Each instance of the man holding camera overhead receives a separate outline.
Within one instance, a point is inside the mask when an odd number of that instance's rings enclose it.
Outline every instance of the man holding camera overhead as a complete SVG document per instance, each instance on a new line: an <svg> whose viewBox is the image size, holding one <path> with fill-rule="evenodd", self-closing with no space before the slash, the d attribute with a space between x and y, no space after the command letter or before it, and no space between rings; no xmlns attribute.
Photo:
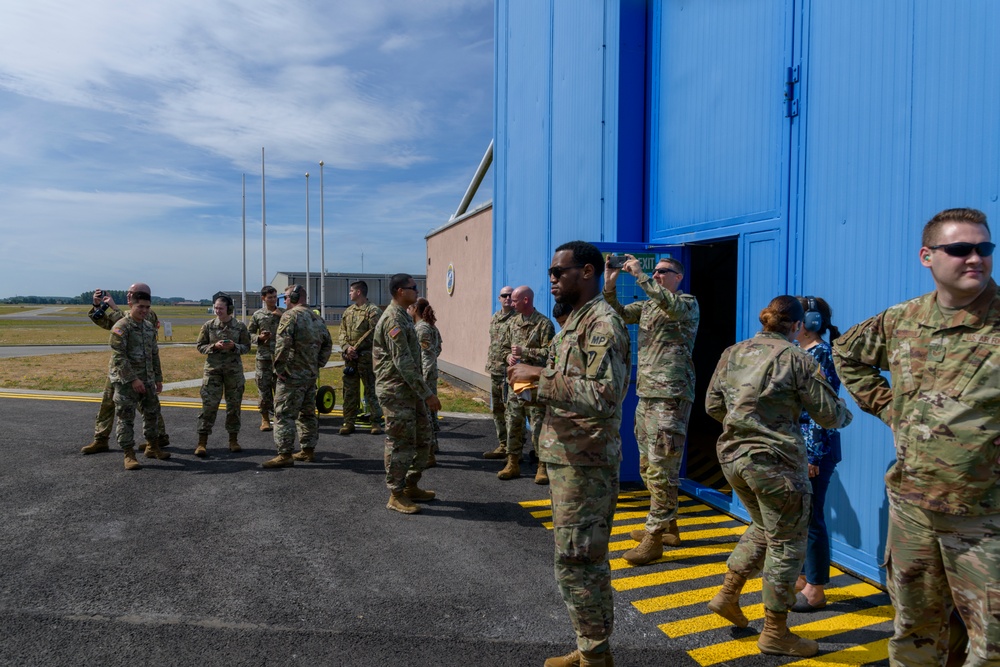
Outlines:
<svg viewBox="0 0 1000 667"><path fill-rule="evenodd" d="M114 387L109 378L106 383L99 411L95 422L94 441L80 449L84 455L109 451L109 441L115 416ZM126 316L115 303L113 297L105 290L99 289L94 291L92 308L88 313L88 317L99 327L110 331L115 323ZM157 414L156 435L157 442L149 445L155 444L164 449L169 443L169 438L165 430L162 414ZM131 307L132 295L136 292L150 293L150 287L142 282L131 285L126 293L127 302ZM150 310L144 319L152 325L155 331L159 331L159 321L154 311ZM140 403L136 406L145 419L144 405ZM152 447L147 446L146 451L147 458L152 456Z"/></svg>
<svg viewBox="0 0 1000 667"><path fill-rule="evenodd" d="M379 308L368 300L368 287L366 281L355 281L349 285L349 297L352 303L342 315L339 337L342 357L345 361L343 376L343 424L340 430L340 435L348 435L355 431L355 422L360 406L360 384L364 383L365 397L372 421L371 434L378 435L382 433L382 412L375 391L375 378L372 357L372 333L382 313Z"/></svg>
<svg viewBox="0 0 1000 667"><path fill-rule="evenodd" d="M229 448L231 452L241 452L238 439L241 423L240 414L245 384L242 356L250 351L250 337L246 326L233 316L233 299L222 292L215 294L213 309L216 317L204 324L201 329L196 344L199 352L206 355L203 378L201 388L202 410L198 418L198 442L194 454L200 457L207 457L207 442L215 421L223 393L226 399L226 427L229 437Z"/></svg>

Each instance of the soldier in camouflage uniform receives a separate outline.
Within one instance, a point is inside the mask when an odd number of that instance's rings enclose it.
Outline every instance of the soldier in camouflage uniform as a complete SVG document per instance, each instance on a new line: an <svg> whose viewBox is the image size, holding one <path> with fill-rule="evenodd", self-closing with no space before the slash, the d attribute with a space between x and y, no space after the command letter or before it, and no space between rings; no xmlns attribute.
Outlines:
<svg viewBox="0 0 1000 667"><path fill-rule="evenodd" d="M762 653L807 657L817 654L818 643L798 637L787 630L787 612L795 600L795 583L805 558L812 491L809 481L806 448L799 424L803 409L824 428L841 428L849 423L853 417L831 386L826 382L815 359L793 343L804 319L804 310L795 296L778 296L759 314L764 331L725 350L712 377L706 397L706 412L724 425L717 444L718 457L726 479L753 519L727 561L728 570L722 590L709 602L709 609L742 628L749 624L739 605L739 596L746 581L763 571L763 599L766 623L757 643Z"/></svg>
<svg viewBox="0 0 1000 667"><path fill-rule="evenodd" d="M502 308L492 316L489 330L490 342L486 367L491 379L491 408L499 445L495 449L485 452L483 456L487 459L506 459L507 455L506 401L508 384L506 376L507 357L510 352L509 324L515 314L512 298L514 289L510 286L505 286L500 289L499 298Z"/></svg>
<svg viewBox="0 0 1000 667"><path fill-rule="evenodd" d="M382 413L375 389L375 378L372 360L372 333L381 315L381 310L367 299L368 289L367 283L363 281L356 281L349 286L349 297L353 303L344 311L340 327L339 340L346 369L348 365L355 369L355 373L343 372L343 411L344 421L340 431L340 435L348 435L355 431L355 422L360 406L360 384L364 384L365 398L372 421L371 434L378 435L382 433Z"/></svg>
<svg viewBox="0 0 1000 667"><path fill-rule="evenodd" d="M109 365L109 378L113 386L113 399L118 420L117 440L124 453L124 465L126 470L136 470L141 468L134 451L134 418L137 405L141 405L144 417L143 428L147 443L147 457L166 460L171 456L160 449L156 424L160 409L157 394L162 391L163 379L157 344L157 332L153 324L146 320L150 307L151 294L136 288L147 286L138 284L130 288L130 311L111 327L110 344L112 355Z"/></svg>
<svg viewBox="0 0 1000 667"><path fill-rule="evenodd" d="M261 465L266 468L276 468L292 466L295 460L309 462L315 461L315 448L318 441L318 418L316 412L316 395L319 370L326 365L332 352L332 339L324 320L308 308L305 288L300 285L291 285L285 290L286 304L291 307L282 315L276 334L276 346L273 362L278 381L275 394L275 417L274 440L279 454ZM302 450L293 454L297 428Z"/></svg>
<svg viewBox="0 0 1000 667"><path fill-rule="evenodd" d="M919 261L930 270L936 289L931 293L894 306L855 326L834 342L834 359L842 382L862 409L882 419L893 431L897 459L885 476L889 502L889 520L885 558L888 588L895 610L895 632L889 643L890 664L908 667L945 664L948 653L948 619L956 607L968 631L969 649L965 665L1000 665L1000 364L1000 296L991 275L993 245L985 214L973 209L948 209L936 215L924 228Z"/></svg>
<svg viewBox="0 0 1000 667"><path fill-rule="evenodd" d="M422 373L420 347L412 320L406 309L416 302L418 295L415 280L409 274L396 274L389 280L392 301L378 321L373 338L373 358L376 377L376 389L385 417L385 454L386 484L391 494L386 508L406 514L416 513L420 508L413 503L433 500L435 492L419 489L418 483L428 462L432 439L430 412L440 410L440 401L424 380Z"/></svg>
<svg viewBox="0 0 1000 667"><path fill-rule="evenodd" d="M553 341L544 369L524 363L511 366L507 374L511 382L537 383L536 400L547 407L540 437L539 459L546 465L550 481L555 545L555 575L577 636L577 649L567 655L548 659L545 667L601 667L614 665L608 642L613 628L614 612L608 549L619 487L622 405L630 379L630 344L627 330L620 316L601 298L600 281L603 256L593 245L575 240L556 249L549 271L551 288L555 301L573 306L568 322Z"/></svg>
<svg viewBox="0 0 1000 667"><path fill-rule="evenodd" d="M420 348L421 367L424 381L437 397L438 394L438 358L442 351L442 340L440 332L436 326L436 314L433 308L425 298L419 298L406 310L415 323L415 330ZM427 467L435 467L438 448L438 433L440 429L437 411L431 411L430 416L432 428L432 442Z"/></svg>
<svg viewBox="0 0 1000 667"><path fill-rule="evenodd" d="M109 451L109 441L115 417L114 388L110 378L106 383L95 425L94 440L80 450L84 455ZM125 316L115 303L110 294L103 290L95 290L92 309L88 313L88 317L98 326L109 331L115 323ZM169 437L165 430L162 414L157 415L157 443L161 449L169 445ZM125 296L131 303L131 296L134 291L150 292L149 286L143 283L137 283L130 286ZM158 332L159 322L154 311L150 310L145 319L151 323ZM141 402L137 406L141 414L144 409ZM147 448L146 455L152 457L152 450Z"/></svg>
<svg viewBox="0 0 1000 667"><path fill-rule="evenodd" d="M550 344L555 334L554 326L551 320L535 309L533 303L533 292L529 286L520 286L513 291L513 303L516 314L509 323L510 353L507 358L508 366L523 363L534 366L542 366L547 357ZM499 480L510 480L520 476L520 461L525 435L524 429L526 416L531 425L533 449L538 452L539 435L545 412L544 408L536 405L526 405L516 393L508 388L508 400L506 408L507 432L507 465L496 474ZM535 484L548 484L548 479L544 463L539 462L536 472Z"/></svg>
<svg viewBox="0 0 1000 667"><path fill-rule="evenodd" d="M622 317L626 324L639 324L637 382L638 405L635 416L634 429L639 452L640 474L650 494L650 508L644 529L632 531L630 536L641 544L622 555L632 565L649 564L662 556L664 543L675 547L681 544L676 518L679 476L688 422L695 391L695 371L692 355L700 317L699 305L694 296L678 291L684 275L684 265L672 258L660 259L650 277L643 272L639 261L633 255L626 255L627 260L622 268L635 278L637 284L650 298L623 306L617 300L615 288L619 270L611 266L610 257L605 266L604 298Z"/></svg>
<svg viewBox="0 0 1000 667"><path fill-rule="evenodd" d="M261 289L262 307L254 313L248 326L251 342L257 346L255 361L255 377L259 395L259 409L261 416L260 431L272 431L270 417L273 413L273 400L275 381L273 362L277 327L284 310L277 306L277 291L273 286L267 285Z"/></svg>
<svg viewBox="0 0 1000 667"><path fill-rule="evenodd" d="M224 393L226 402L226 418L225 425L229 440L228 445L231 452L241 452L238 437L241 425L241 410L245 384L242 355L249 352L251 343L247 327L233 316L233 301L227 294L217 294L212 306L216 317L203 325L196 341L197 350L206 356L200 393L202 401L202 409L197 422L198 441L194 454L200 457L207 457L207 441L215 422L219 405Z"/></svg>

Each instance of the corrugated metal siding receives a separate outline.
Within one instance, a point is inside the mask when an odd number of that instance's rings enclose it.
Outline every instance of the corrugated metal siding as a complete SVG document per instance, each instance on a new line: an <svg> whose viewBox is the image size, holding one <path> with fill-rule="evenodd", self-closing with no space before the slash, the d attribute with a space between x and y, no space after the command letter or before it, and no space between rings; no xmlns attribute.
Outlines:
<svg viewBox="0 0 1000 667"><path fill-rule="evenodd" d="M654 79L650 113L652 138L650 173L651 207L649 238L652 242L668 241L679 232L784 216L789 132L783 106L785 72L790 60L792 1L758 0L672 0L654 3L653 36Z"/></svg>

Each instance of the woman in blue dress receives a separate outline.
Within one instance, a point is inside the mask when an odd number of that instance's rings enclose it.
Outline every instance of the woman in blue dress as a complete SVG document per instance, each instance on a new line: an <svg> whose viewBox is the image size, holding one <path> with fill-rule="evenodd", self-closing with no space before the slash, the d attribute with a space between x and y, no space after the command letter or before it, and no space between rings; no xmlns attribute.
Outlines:
<svg viewBox="0 0 1000 667"><path fill-rule="evenodd" d="M807 449L808 469L813 495L804 572L798 579L796 602L791 609L797 612L810 612L826 607L825 587L830 581L830 541L825 519L825 497L835 468L841 459L840 432L835 429L823 429L803 411L800 422ZM841 384L834 366L830 344L822 338L828 331L830 340L838 338L841 331L831 323L832 312L826 301L818 297L798 297L806 313L806 321L797 338L799 346L817 360L827 381L838 394Z"/></svg>

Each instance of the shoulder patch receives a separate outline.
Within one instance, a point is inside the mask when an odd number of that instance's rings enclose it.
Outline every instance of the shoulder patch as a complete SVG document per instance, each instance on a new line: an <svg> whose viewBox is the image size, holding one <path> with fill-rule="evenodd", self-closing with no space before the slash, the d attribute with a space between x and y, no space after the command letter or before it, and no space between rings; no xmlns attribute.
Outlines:
<svg viewBox="0 0 1000 667"><path fill-rule="evenodd" d="M393 328L389 330L388 335L393 339L397 337L401 331L401 328L398 326L394 326Z"/></svg>
<svg viewBox="0 0 1000 667"><path fill-rule="evenodd" d="M603 333L595 333L590 334L588 342L588 346L599 347L606 347L610 345L611 341L611 337Z"/></svg>

